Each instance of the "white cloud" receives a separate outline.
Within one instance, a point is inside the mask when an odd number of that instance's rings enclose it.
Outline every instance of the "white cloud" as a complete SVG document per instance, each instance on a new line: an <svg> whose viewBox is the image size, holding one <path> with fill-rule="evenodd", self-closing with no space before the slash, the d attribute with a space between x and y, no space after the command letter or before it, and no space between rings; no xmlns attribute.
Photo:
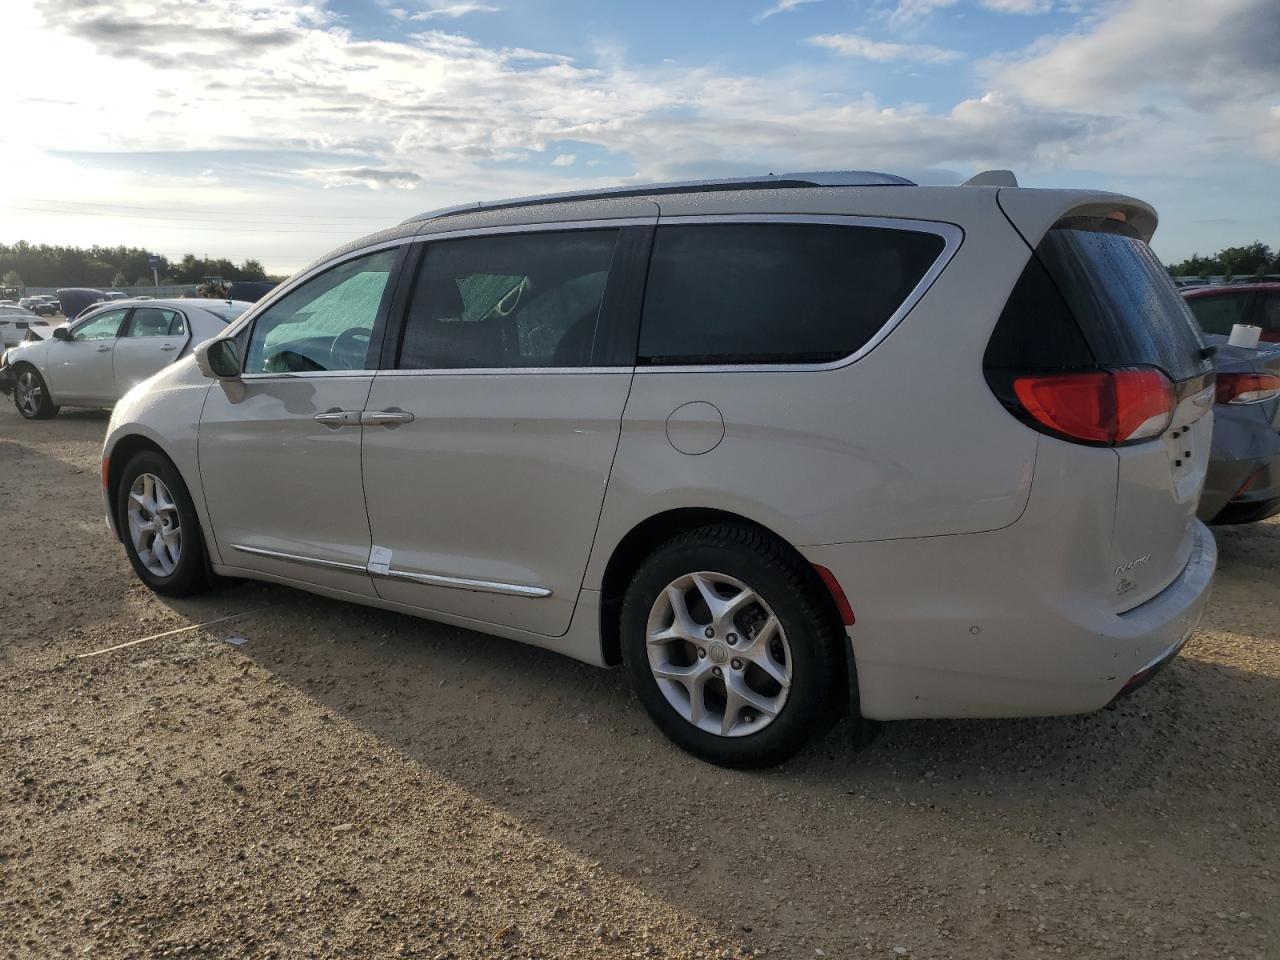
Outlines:
<svg viewBox="0 0 1280 960"><path fill-rule="evenodd" d="M1135 130L1146 128L1155 117L1174 124L1174 114L1195 114L1190 123L1209 125L1222 147L1224 138L1237 141L1235 148L1255 149L1277 159L1274 132L1268 132L1267 111L1280 102L1280 4L1272 0L1220 0L1208 5L1189 0L1130 0L1107 16L1065 36L1042 39L1019 59L988 62L988 80L994 86L1013 91L1029 103L1052 109L1080 110L1126 118ZM1196 153L1206 148L1202 134L1188 148Z"/></svg>
<svg viewBox="0 0 1280 960"><path fill-rule="evenodd" d="M753 22L758 23L778 14L790 11L800 6L811 3L818 2L820 0L778 0L773 5L758 13L752 18Z"/></svg>
<svg viewBox="0 0 1280 960"><path fill-rule="evenodd" d="M962 58L962 53L927 44L908 44L878 41L856 34L848 33L816 36L807 39L809 44L831 50L843 56L860 58L880 62L906 60L933 63L951 62Z"/></svg>
<svg viewBox="0 0 1280 960"><path fill-rule="evenodd" d="M986 61L974 77L976 94L933 91L933 105L882 101L851 84L849 67L830 58L756 74L669 61L640 67L614 49L586 64L555 51L492 47L454 32L431 30L392 40L362 40L324 6L280 0L110 0L43 0L38 6L20 5L7 20L6 124L0 128L0 241L144 243L179 256L196 237L200 253L260 257L274 268L300 264L338 242L420 210L461 201L563 189L565 159L582 185L793 169L1013 167L1025 182L1097 185L1101 174L1142 197L1158 182L1173 182L1211 218L1246 173L1275 187L1263 158L1280 159L1280 6L1272 0L1115 0L1065 35L1045 37L1019 55ZM825 50L876 62L953 62L956 52L922 43L893 43L851 32L812 39ZM137 216L37 214L38 199L137 205ZM572 155L556 151L566 141L587 145ZM917 12L939 0L913 0Z"/></svg>
<svg viewBox="0 0 1280 960"><path fill-rule="evenodd" d="M927 18L936 11L957 6L961 0L898 0L886 17L893 27L903 27ZM1020 15L1031 15L1047 13L1054 8L1054 0L977 0L977 5L992 12Z"/></svg>
<svg viewBox="0 0 1280 960"><path fill-rule="evenodd" d="M413 189L422 179L420 175L414 172L405 170L391 170L379 167L367 167L305 169L301 171L302 175L313 178L327 187L339 187L359 185L374 190L389 187L404 189Z"/></svg>
<svg viewBox="0 0 1280 960"><path fill-rule="evenodd" d="M981 0L981 5L985 8L992 11L1020 15L1036 15L1050 12L1053 8L1053 0Z"/></svg>
<svg viewBox="0 0 1280 960"><path fill-rule="evenodd" d="M888 15L888 22L895 27L900 27L928 17L937 10L951 7L957 4L960 0L898 0Z"/></svg>
<svg viewBox="0 0 1280 960"><path fill-rule="evenodd" d="M573 165L576 160L575 154L569 153L558 154L551 162L551 165L557 167L568 167Z"/></svg>
<svg viewBox="0 0 1280 960"><path fill-rule="evenodd" d="M471 0L424 0L425 9L412 12L400 7L389 8L391 15L400 20L422 22L437 18L456 19L475 13L489 13L498 12L501 8L488 4Z"/></svg>

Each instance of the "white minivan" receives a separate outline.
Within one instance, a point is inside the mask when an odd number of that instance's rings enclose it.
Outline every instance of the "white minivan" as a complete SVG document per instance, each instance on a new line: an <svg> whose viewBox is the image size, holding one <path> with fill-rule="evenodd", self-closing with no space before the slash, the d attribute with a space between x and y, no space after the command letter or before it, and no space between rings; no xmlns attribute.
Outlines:
<svg viewBox="0 0 1280 960"><path fill-rule="evenodd" d="M162 594L191 594L219 575L261 579L509 637L600 665L623 665L656 724L681 747L721 765L759 766L782 761L843 713L855 720L1062 714L1099 709L1171 659L1198 624L1217 558L1213 538L1195 516L1212 433L1213 367L1186 306L1147 245L1157 218L1145 203L1104 192L1019 189L1010 176L986 175L965 186L921 187L887 174L827 173L641 187L478 205L426 214L326 255L115 407L103 454L106 512L140 579Z"/></svg>

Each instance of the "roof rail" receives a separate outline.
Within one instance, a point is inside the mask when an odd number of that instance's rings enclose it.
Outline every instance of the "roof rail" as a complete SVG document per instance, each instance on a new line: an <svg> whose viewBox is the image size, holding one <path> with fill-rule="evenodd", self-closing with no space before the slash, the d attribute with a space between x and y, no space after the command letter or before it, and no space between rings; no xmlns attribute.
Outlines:
<svg viewBox="0 0 1280 960"><path fill-rule="evenodd" d="M868 171L816 171L737 178L681 181L621 186L523 197L491 202L476 202L440 208L408 218L404 223L423 221L483 210L506 209L558 202L635 197L680 193L698 193L764 189L855 186L915 186L912 181L895 175Z"/></svg>

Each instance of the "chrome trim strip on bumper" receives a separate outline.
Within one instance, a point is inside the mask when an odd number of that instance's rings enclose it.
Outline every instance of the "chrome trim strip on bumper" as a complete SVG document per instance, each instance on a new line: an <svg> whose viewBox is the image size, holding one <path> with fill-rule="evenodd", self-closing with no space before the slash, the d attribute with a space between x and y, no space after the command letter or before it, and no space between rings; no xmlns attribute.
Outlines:
<svg viewBox="0 0 1280 960"><path fill-rule="evenodd" d="M406 580L426 585L528 598L544 598L552 595L552 590L548 588L430 574L413 573L385 568L372 564L362 565L311 557L237 544L231 544L232 549L240 552L263 557L332 569L337 569L393 579Z"/></svg>

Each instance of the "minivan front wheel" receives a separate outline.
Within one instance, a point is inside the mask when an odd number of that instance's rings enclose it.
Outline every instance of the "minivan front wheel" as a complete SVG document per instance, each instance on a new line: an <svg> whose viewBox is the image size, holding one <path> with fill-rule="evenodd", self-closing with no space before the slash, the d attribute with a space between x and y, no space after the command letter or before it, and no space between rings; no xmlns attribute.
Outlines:
<svg viewBox="0 0 1280 960"><path fill-rule="evenodd" d="M185 596L201 592L208 586L203 555L204 548L199 523L188 491L176 469L165 457L154 451L143 451L134 456L125 466L117 493L117 520L130 562L139 578L157 593L168 596Z"/></svg>
<svg viewBox="0 0 1280 960"><path fill-rule="evenodd" d="M623 600L622 633L624 663L638 697L662 731L682 748L713 763L738 768L764 767L786 760L833 721L845 699L841 686L848 678L843 647L847 640L818 577L792 549L764 532L747 526L721 525L690 531L657 548L640 566Z"/></svg>

